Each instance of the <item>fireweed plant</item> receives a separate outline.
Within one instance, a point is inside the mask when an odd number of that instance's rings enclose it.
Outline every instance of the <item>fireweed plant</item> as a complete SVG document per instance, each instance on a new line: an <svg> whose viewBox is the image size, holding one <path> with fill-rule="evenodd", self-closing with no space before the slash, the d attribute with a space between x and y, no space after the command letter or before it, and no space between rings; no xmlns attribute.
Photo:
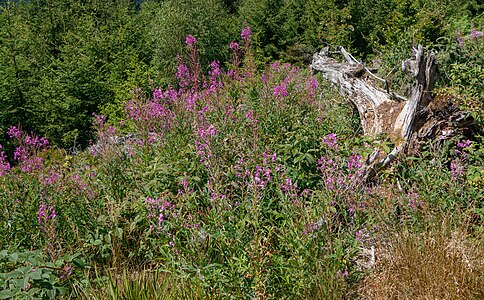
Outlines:
<svg viewBox="0 0 484 300"><path fill-rule="evenodd" d="M86 151L71 157L49 147L46 140L12 126L7 134L19 144L10 161L4 151L0 151L0 246L11 251L41 250L53 262L66 255L79 255L88 265L67 263L54 271L73 292L85 288L103 290L102 278L93 278L89 268L104 269L158 269L201 291L200 298L240 299L288 298L337 299L353 293L353 288L372 266L363 267L358 258L378 236L382 224L429 222L429 211L439 211L440 201L431 198L441 189L441 182L456 180L460 185L446 185L449 190L460 190L450 199L465 209L476 202L461 200L477 197L480 192L467 186L465 174L466 149L471 145L466 141L460 142L451 165L432 169L419 167L409 161L408 166L417 170L404 181L400 177L406 174L396 168L370 184L362 180L365 155L369 143L356 137L361 130L356 115L323 80L296 66L275 61L261 72L255 69L250 53L251 29L247 26L242 31L239 41L233 41L227 49L233 51L233 63L224 71L218 61L211 62L208 74L203 76L197 56L197 39L190 35L186 37L187 63L178 58L177 86L155 88L151 91L134 90L132 99L124 103L125 119L119 124L112 124L102 115L93 115L93 127L98 137ZM421 186L422 178L435 178L425 187ZM83 277L93 280L93 285L83 286Z"/></svg>

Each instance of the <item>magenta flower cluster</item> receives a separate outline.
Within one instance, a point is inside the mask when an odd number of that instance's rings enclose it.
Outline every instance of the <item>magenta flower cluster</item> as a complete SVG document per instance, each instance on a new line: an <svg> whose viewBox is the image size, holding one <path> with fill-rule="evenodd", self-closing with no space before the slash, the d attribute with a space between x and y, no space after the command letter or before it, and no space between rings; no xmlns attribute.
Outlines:
<svg viewBox="0 0 484 300"><path fill-rule="evenodd" d="M286 84L282 83L282 84L274 86L273 91L273 93L274 97L279 98L283 98L288 96L288 93Z"/></svg>
<svg viewBox="0 0 484 300"><path fill-rule="evenodd" d="M245 115L246 119L252 126L257 127L257 125L259 122L258 117L253 110L249 110Z"/></svg>
<svg viewBox="0 0 484 300"><path fill-rule="evenodd" d="M453 160L450 165L450 171L452 175L452 180L456 180L464 176L465 174L464 166L463 166L461 161L457 159L455 160Z"/></svg>
<svg viewBox="0 0 484 300"><path fill-rule="evenodd" d="M55 219L57 215L55 211L53 206L48 206L42 203L37 213L37 220L39 224L46 224L49 220L54 219Z"/></svg>
<svg viewBox="0 0 484 300"><path fill-rule="evenodd" d="M61 250L60 250L56 241L55 224L55 220L57 216L56 212L53 206L49 206L43 203L42 202L37 213L37 221L42 229L42 232L47 243L45 250L53 261L55 262Z"/></svg>
<svg viewBox="0 0 484 300"><path fill-rule="evenodd" d="M187 65L183 63L180 63L178 66L176 77L181 88L182 87L183 88L188 86L190 84L191 80L191 75L189 69Z"/></svg>
<svg viewBox="0 0 484 300"><path fill-rule="evenodd" d="M277 62L273 62L270 66L272 70L276 72L280 72L281 71L280 68L281 64L280 61L275 61Z"/></svg>
<svg viewBox="0 0 484 300"><path fill-rule="evenodd" d="M10 138L15 140L19 145L14 149L13 157L20 165L22 171L29 173L42 167L42 162L43 160L38 154L46 149L48 145L48 141L46 138L24 132L20 127L13 126L8 129L7 133ZM5 175L10 169L10 165L4 152L0 151L0 176ZM0 144L0 150L2 149Z"/></svg>
<svg viewBox="0 0 484 300"><path fill-rule="evenodd" d="M212 93L216 91L220 88L222 87L222 82L220 81L220 77L222 74L222 72L220 68L220 63L218 60L216 61L211 62L210 66L211 68L209 72L209 83L204 86L208 86L207 91L207 93Z"/></svg>
<svg viewBox="0 0 484 300"><path fill-rule="evenodd" d="M170 90L164 93L158 90L153 94L157 95L155 99L144 102L133 99L125 103L125 109L128 119L134 121L138 128L144 128L150 132L155 133L158 135L163 135L164 133L172 128L175 116L170 107L172 97L177 97L176 93Z"/></svg>
<svg viewBox="0 0 484 300"><path fill-rule="evenodd" d="M240 49L240 48L239 44L235 41L232 41L229 46L229 48L233 50L234 51L236 51Z"/></svg>
<svg viewBox="0 0 484 300"><path fill-rule="evenodd" d="M370 233L365 229L367 228L363 228L363 229L358 230L355 235L355 239L359 242L363 242L370 238Z"/></svg>
<svg viewBox="0 0 484 300"><path fill-rule="evenodd" d="M2 147L4 146L0 145L0 177L6 174L10 169L11 168L9 163L7 159L7 157L2 149L4 148Z"/></svg>
<svg viewBox="0 0 484 300"><path fill-rule="evenodd" d="M291 178L287 177L283 181L280 186L282 192L295 202L293 203L299 204L298 195L299 197L298 193L299 189L297 183L293 182Z"/></svg>
<svg viewBox="0 0 484 300"><path fill-rule="evenodd" d="M186 44L192 46L190 45L194 45L197 41L197 40L194 36L190 35L187 35L185 40Z"/></svg>
<svg viewBox="0 0 484 300"><path fill-rule="evenodd" d="M367 205L365 200L354 196L356 194L366 195L372 192L371 188L367 187L363 182L363 177L365 170L362 156L356 153L354 153L347 158L344 158L330 153L338 150L338 142L336 134L332 133L322 138L322 143L330 149L329 153L321 157L317 162L321 177L324 183L323 190L332 197L334 196L340 201L337 203L333 200L331 205L343 206L350 212L352 217L358 211L362 211L366 210Z"/></svg>
<svg viewBox="0 0 484 300"><path fill-rule="evenodd" d="M227 196L223 193L218 191L218 190L210 180L207 180L207 184L206 184L208 192L209 192L211 202L213 202L217 200L221 200L223 201L227 199Z"/></svg>
<svg viewBox="0 0 484 300"><path fill-rule="evenodd" d="M20 138L21 134L21 132L20 128L16 127L17 126L13 126L8 129L7 133L10 138Z"/></svg>
<svg viewBox="0 0 484 300"><path fill-rule="evenodd" d="M171 202L161 199L157 198L146 197L145 202L147 211L148 211L147 217L150 221L150 228L159 230L157 231L165 232L163 224L167 219L167 217L171 214L171 210L175 207Z"/></svg>
<svg viewBox="0 0 484 300"><path fill-rule="evenodd" d="M471 143L472 144L470 140L468 140L462 141L460 139L457 143L457 147L463 150L464 150L471 147Z"/></svg>
<svg viewBox="0 0 484 300"><path fill-rule="evenodd" d="M470 36L475 39L477 39L483 37L484 37L484 33L480 31L473 29L472 29L470 33Z"/></svg>
<svg viewBox="0 0 484 300"><path fill-rule="evenodd" d="M244 41L246 44L249 43L250 39L252 38L252 34L251 30L249 26L247 26L243 28L241 32L241 36Z"/></svg>
<svg viewBox="0 0 484 300"><path fill-rule="evenodd" d="M472 142L469 140L459 140L457 143L457 148L454 153L457 157L451 161L450 166L450 172L452 176L452 180L457 182L460 178L464 177L466 173L465 169L465 165L468 160L468 155L467 151L472 147Z"/></svg>
<svg viewBox="0 0 484 300"><path fill-rule="evenodd" d="M329 149L333 149L338 150L337 135L333 133L331 133L324 137L322 139L322 143L329 147Z"/></svg>
<svg viewBox="0 0 484 300"><path fill-rule="evenodd" d="M255 165L255 170L253 174L253 183L252 187L255 189L259 188L262 189L272 180L272 172L270 168L271 167L266 167L258 165Z"/></svg>
<svg viewBox="0 0 484 300"><path fill-rule="evenodd" d="M349 275L348 269L343 270L345 271L338 270L337 273L338 276L344 278L348 277Z"/></svg>
<svg viewBox="0 0 484 300"><path fill-rule="evenodd" d="M358 154L352 154L349 158L347 165L348 170L360 170L363 166L362 162L363 160L362 156Z"/></svg>
<svg viewBox="0 0 484 300"><path fill-rule="evenodd" d="M64 279L70 277L72 274L72 266L70 264L66 264L62 269L59 277L60 279Z"/></svg>
<svg viewBox="0 0 484 300"><path fill-rule="evenodd" d="M317 161L318 167L318 168L321 172L323 175L324 182L327 188L331 190L335 189L336 185L341 186L343 185L343 182L341 178L341 175L337 173L337 167L333 158L328 157L322 157Z"/></svg>
<svg viewBox="0 0 484 300"><path fill-rule="evenodd" d="M303 230L302 235L306 235L315 231L319 230L322 224L321 224L317 222L312 222L314 223L307 224L305 225L305 229Z"/></svg>
<svg viewBox="0 0 484 300"><path fill-rule="evenodd" d="M318 87L319 83L317 79L315 77L311 77L307 82L306 85L306 89L310 97L314 97L316 95L316 91Z"/></svg>
<svg viewBox="0 0 484 300"><path fill-rule="evenodd" d="M484 38L484 32L476 30L477 29L473 29L469 32L471 33L467 36L461 36L463 35L459 32L457 33L455 37L455 41L457 42L458 47L460 47L462 48L466 40L472 39L472 40L476 41L481 38Z"/></svg>
<svg viewBox="0 0 484 300"><path fill-rule="evenodd" d="M242 182L237 186L247 189L243 192L249 192L257 199L262 197L266 193L271 193L274 187L285 195L295 204L299 204L299 200L300 196L297 184L293 182L291 178L287 177L284 168L281 164L277 164L277 155L275 152L271 153L267 151L262 153L262 162L261 164L258 158L259 163L255 164L256 162L251 159L246 161L243 157L238 158L236 163L233 168L235 171L235 176ZM236 201L234 206L238 206L240 203Z"/></svg>
<svg viewBox="0 0 484 300"><path fill-rule="evenodd" d="M199 126L197 134L197 138L195 140L195 147L197 154L200 158L200 162L204 163L208 161L212 156L212 152L210 148L211 143L213 138L217 135L219 131L215 127L211 124L207 126L205 125Z"/></svg>
<svg viewBox="0 0 484 300"><path fill-rule="evenodd" d="M408 200L408 207L414 210L418 208L422 208L424 204L417 192L408 192L407 196Z"/></svg>

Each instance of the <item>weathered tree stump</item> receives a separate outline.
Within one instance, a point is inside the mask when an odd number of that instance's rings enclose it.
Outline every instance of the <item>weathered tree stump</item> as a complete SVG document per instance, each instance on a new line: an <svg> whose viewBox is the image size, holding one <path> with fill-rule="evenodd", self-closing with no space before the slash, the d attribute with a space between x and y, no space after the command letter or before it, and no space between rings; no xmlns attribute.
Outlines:
<svg viewBox="0 0 484 300"><path fill-rule="evenodd" d="M406 153L413 148L418 147L421 141L428 139L445 139L450 137L461 128L465 127L471 124L473 120L469 113L460 110L447 99L436 99L432 92L437 76L437 62L433 53L424 54L423 46L419 45L412 58L401 63L403 70L415 76L415 82L407 97L401 96L391 92L386 81L376 76L360 63L342 47L337 47L335 52L344 55L345 62L341 63L331 57L330 48L325 48L320 52L314 55L311 66L312 70L321 72L326 79L338 86L340 90L357 108L365 135L372 137L383 135L387 136L395 147L388 154L381 149L376 149L367 159L366 165L365 180L371 179L383 168L389 165L398 155ZM385 88L378 87L373 81L367 79L372 78L385 82Z"/></svg>

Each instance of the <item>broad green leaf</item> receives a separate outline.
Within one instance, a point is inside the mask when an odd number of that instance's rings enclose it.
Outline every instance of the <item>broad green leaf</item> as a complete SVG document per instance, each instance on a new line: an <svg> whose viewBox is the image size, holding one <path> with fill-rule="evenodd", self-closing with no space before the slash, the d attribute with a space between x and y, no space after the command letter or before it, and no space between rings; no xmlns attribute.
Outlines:
<svg viewBox="0 0 484 300"><path fill-rule="evenodd" d="M76 258L72 260L72 262L76 267L80 268L84 268L85 266L85 265L84 261L80 258Z"/></svg>
<svg viewBox="0 0 484 300"><path fill-rule="evenodd" d="M11 254L12 261L15 262L17 261L19 257L18 253L15 252Z"/></svg>
<svg viewBox="0 0 484 300"><path fill-rule="evenodd" d="M14 270L6 274L5 278L8 279L15 279L21 277L23 277L23 275L20 271L16 270Z"/></svg>
<svg viewBox="0 0 484 300"><path fill-rule="evenodd" d="M40 280L42 277L42 269L38 268L36 269L28 275L31 278L35 280Z"/></svg>
<svg viewBox="0 0 484 300"><path fill-rule="evenodd" d="M0 291L0 299L13 299L14 293L9 290L4 290Z"/></svg>

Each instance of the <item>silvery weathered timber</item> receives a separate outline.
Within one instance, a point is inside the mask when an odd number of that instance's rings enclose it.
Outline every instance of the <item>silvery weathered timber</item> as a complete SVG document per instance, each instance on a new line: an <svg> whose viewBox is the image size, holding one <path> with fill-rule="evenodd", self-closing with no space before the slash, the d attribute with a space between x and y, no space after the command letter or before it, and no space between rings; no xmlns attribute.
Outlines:
<svg viewBox="0 0 484 300"><path fill-rule="evenodd" d="M375 75L342 47L337 47L335 52L330 52L328 47L315 54L311 65L311 69L322 73L325 78L337 86L347 99L353 103L358 110L364 134L373 137L384 135L391 141L394 146L390 153L386 153L381 149L377 149L368 157L365 175L365 179L369 179L375 176L379 170L389 165L399 154L406 153L411 149L418 146L422 140L438 138L447 139L460 129L471 124L473 120L469 113L462 111L448 99L436 97L432 91L437 77L437 60L432 52L425 55L423 47L419 45L414 51L413 58L402 62L402 70L409 73L416 79L407 97L398 95L390 91L386 80ZM343 55L345 62L340 63L331 56L336 53ZM375 79L384 82L384 88L379 87L375 83Z"/></svg>

